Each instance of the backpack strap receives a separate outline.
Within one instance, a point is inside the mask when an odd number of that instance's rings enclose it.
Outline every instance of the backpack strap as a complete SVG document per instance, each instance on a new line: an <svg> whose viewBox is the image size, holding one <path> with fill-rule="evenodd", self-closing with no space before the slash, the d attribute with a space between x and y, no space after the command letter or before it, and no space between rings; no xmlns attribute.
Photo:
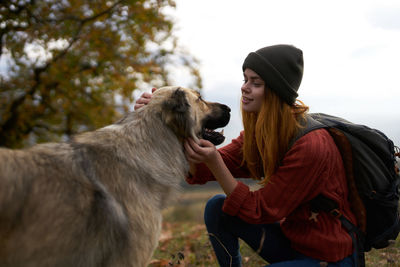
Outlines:
<svg viewBox="0 0 400 267"><path fill-rule="evenodd" d="M350 143L345 134L341 131L335 128L329 128L328 130L331 136L334 140L337 147L341 155L345 171L346 178L348 186L348 196L351 208L356 218L357 223L359 228L362 232L366 233L366 221L367 219L366 210L362 200L358 192L356 185L353 168L353 157L352 148Z"/></svg>
<svg viewBox="0 0 400 267"><path fill-rule="evenodd" d="M307 114L305 118L300 120L301 127L299 131L296 135L290 142L289 144L289 148L291 148L295 142L303 136L312 131L318 129L323 128L327 128L328 126L320 122L315 119L309 114Z"/></svg>
<svg viewBox="0 0 400 267"><path fill-rule="evenodd" d="M345 134L340 130L334 127L332 123L330 124L326 119L324 120L327 124L321 122L322 115L327 116L327 115L315 113L313 114L307 114L304 121L303 119L300 123L303 126L296 136L290 143L290 147L299 139L306 134L314 130L322 128L326 128L330 134L334 141L341 155L343 161L347 183L348 183L349 199L350 204L352 210L355 215L358 226L362 232L366 233L366 210L361 198L358 192L355 181L353 168L352 149L351 145L348 139Z"/></svg>
<svg viewBox="0 0 400 267"><path fill-rule="evenodd" d="M346 178L348 183L350 204L356 218L359 227L356 226L341 213L337 203L321 194L310 201L311 211L316 212L323 211L329 213L340 220L342 225L349 234L352 239L353 247L355 252L354 257L354 261L357 266L365 266L364 244L366 225L366 213L364 205L358 193L355 183L353 171L352 150L351 145L343 132L333 127L318 121L318 114L311 115L307 115L305 119L301 123L303 127L290 144L290 147L299 139L306 134L314 130L322 128L326 128L332 137L341 154L346 174Z"/></svg>

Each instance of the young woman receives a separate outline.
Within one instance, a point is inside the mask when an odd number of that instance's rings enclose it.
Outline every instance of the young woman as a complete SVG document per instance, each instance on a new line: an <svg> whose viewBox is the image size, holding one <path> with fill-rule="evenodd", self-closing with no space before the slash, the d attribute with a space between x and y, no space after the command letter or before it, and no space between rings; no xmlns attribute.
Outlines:
<svg viewBox="0 0 400 267"><path fill-rule="evenodd" d="M296 99L303 72L303 57L301 49L288 45L277 45L262 48L249 54L243 64L244 82L241 88L242 93L241 104L244 131L229 144L217 150L211 142L201 139L199 145L189 139L184 144L187 157L192 166L187 182L201 184L211 180L216 180L226 194L215 196L208 201L204 216L211 243L221 266L241 266L238 238L242 239L253 248L256 252L273 266L353 266L353 247L351 238L338 219L324 212L316 213L311 212L310 201L318 195L322 194L338 203L340 211L355 224L355 220L348 201L348 191L344 168L340 154L332 138L324 128L310 132L299 139L291 146L291 141L301 129L308 107ZM250 178L260 179L261 189L252 192L247 185L234 178ZM140 100L138 104L143 104L150 99L151 95Z"/></svg>

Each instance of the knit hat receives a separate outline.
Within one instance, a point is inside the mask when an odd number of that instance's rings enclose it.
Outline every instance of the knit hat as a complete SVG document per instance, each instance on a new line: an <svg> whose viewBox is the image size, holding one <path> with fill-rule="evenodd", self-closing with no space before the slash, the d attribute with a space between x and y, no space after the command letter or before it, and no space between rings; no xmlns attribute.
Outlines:
<svg viewBox="0 0 400 267"><path fill-rule="evenodd" d="M262 48L255 52L251 52L246 58L242 66L243 72L247 67L257 73L263 80L268 88L272 89L280 98L290 105L293 105L298 95L297 92L301 82L303 73L303 54L301 50L291 45L275 45Z"/></svg>

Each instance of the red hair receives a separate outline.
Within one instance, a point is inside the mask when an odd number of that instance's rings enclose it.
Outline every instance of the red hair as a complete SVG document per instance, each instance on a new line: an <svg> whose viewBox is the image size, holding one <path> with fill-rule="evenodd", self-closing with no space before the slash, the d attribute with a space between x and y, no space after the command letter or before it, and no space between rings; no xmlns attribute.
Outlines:
<svg viewBox="0 0 400 267"><path fill-rule="evenodd" d="M289 147L290 142L298 132L301 127L299 120L305 116L309 108L304 103L298 100L292 107L278 97L272 90L267 90L260 110L258 113L242 111L242 117L244 128L243 163L246 164L252 176L257 180L261 180L261 184L266 185L269 181L272 174L276 171Z"/></svg>

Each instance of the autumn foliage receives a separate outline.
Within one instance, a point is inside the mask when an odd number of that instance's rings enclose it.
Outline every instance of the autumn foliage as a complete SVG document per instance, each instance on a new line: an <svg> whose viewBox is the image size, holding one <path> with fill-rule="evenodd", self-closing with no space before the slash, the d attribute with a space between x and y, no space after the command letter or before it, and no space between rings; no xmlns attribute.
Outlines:
<svg viewBox="0 0 400 267"><path fill-rule="evenodd" d="M174 33L174 19L167 14L176 6L173 0L27 0L2 0L0 7L0 146L19 147L45 141L67 140L74 133L97 128L113 122L116 118L132 109L133 91L138 88L147 89L173 83L171 73L174 68L185 69L194 82L188 86L200 89L201 83L196 60L180 47Z"/></svg>

